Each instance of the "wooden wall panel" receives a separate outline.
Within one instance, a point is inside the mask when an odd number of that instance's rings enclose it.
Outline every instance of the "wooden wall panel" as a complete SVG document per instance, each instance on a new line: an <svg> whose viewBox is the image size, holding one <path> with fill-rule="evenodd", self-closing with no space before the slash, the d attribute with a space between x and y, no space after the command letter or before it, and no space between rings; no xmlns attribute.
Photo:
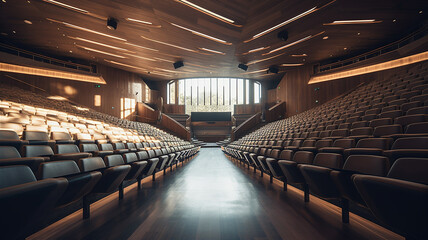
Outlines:
<svg viewBox="0 0 428 240"><path fill-rule="evenodd" d="M167 114L185 114L185 105L169 104L164 104L164 107L163 112Z"/></svg>
<svg viewBox="0 0 428 240"><path fill-rule="evenodd" d="M95 110L115 116L120 117L121 98L128 98L135 99L138 103L146 100L146 91L147 86L137 74L102 65L97 65L98 71L103 77L107 83L98 88L92 83L50 78L19 74L0 74L0 79L3 84L15 86L34 92L49 95L57 95L65 97L72 101ZM101 106L94 106L94 95L101 95ZM152 95L149 99L157 99L158 91L148 91ZM36 86L37 88L31 87L23 82Z"/></svg>
<svg viewBox="0 0 428 240"><path fill-rule="evenodd" d="M404 68L405 69L412 67L412 65L409 66L358 76L309 85L307 84L312 72L312 66L307 66L301 67L292 71L288 71L279 84L276 90L276 101L286 101L286 116L291 116L317 106L326 102L356 87L361 83L367 83L372 81L375 79L385 79Z"/></svg>
<svg viewBox="0 0 428 240"><path fill-rule="evenodd" d="M261 112L261 104L241 104L237 105L234 105L234 115L239 114L255 114L259 112Z"/></svg>

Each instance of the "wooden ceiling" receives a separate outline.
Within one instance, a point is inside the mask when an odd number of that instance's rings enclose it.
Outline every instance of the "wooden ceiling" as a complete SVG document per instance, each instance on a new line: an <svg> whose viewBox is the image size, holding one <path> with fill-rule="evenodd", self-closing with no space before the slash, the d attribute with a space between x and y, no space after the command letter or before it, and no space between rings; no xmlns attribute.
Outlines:
<svg viewBox="0 0 428 240"><path fill-rule="evenodd" d="M245 77L260 80L279 78L285 72L294 67L285 67L280 64L305 64L334 61L364 52L399 39L420 27L426 20L426 0L399 0L360 0L356 1L340 0L305 1L299 0L215 0L188 0L212 12L233 20L231 24L201 12L190 6L173 0L0 0L0 37L2 42L11 43L36 52L99 63L138 73L147 78L164 80L193 77ZM374 19L381 22L372 24L340 25L333 26L323 25L338 20L355 20L358 19ZM253 36L312 9L316 10L254 40L249 41ZM119 25L115 31L106 28L106 19L110 17L117 19ZM266 74L266 69L270 66L279 66L280 74ZM288 40L284 41L276 37L281 30L288 31ZM184 67L175 70L172 63L180 60L184 61ZM249 64L247 73L237 67L239 63ZM287 48L269 54L272 50L290 44ZM127 20L127 18L149 22L153 24L140 23ZM250 54L248 51L262 47L270 47ZM208 35L217 39L210 39L197 33ZM225 54L214 53L209 50L219 51ZM70 9L70 5L80 9ZM84 31L88 29L99 33ZM295 42L305 38L309 40ZM307 56L292 57L303 54Z"/></svg>

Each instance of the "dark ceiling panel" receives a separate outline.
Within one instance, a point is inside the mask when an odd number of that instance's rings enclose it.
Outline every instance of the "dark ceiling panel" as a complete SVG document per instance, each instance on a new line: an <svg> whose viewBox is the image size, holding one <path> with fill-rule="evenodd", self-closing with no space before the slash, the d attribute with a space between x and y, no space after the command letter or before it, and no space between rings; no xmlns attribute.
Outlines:
<svg viewBox="0 0 428 240"><path fill-rule="evenodd" d="M319 7L332 1L270 0L259 1L253 0L188 0L202 7L236 21L234 26L202 13L175 0L140 0L136 1L122 0L56 0L60 2L85 10L90 13L83 13L54 5L41 0L0 0L0 37L2 42L9 43L30 50L54 56L91 62L98 62L137 73L150 78L162 80L190 77L219 76L230 77L248 77L260 80L276 79L282 75L267 74L262 70L274 65L278 66L284 63L305 63L329 62L358 54L397 40L421 27L426 21L426 1L372 0L347 1L338 0L322 9L290 23L250 42L244 42L254 35L300 14L314 7ZM322 25L337 20L354 20L356 19L375 19L383 22L374 24L329 26ZM323 34L274 53L268 54L271 50L323 31ZM220 43L175 26L171 23L226 41L232 45ZM60 22L67 23L127 40L124 41L70 27ZM118 20L117 30L107 30L105 21L109 16ZM280 40L276 34L285 29L289 36L287 41ZM172 62L183 60L185 66L179 69L173 69ZM237 67L239 63L250 63L247 73ZM128 21L127 18L151 22L151 25ZM259 47L270 47L264 50L247 54L243 54ZM292 54L308 54L304 57L291 57ZM280 72L285 72L292 67L280 67ZM210 52L207 50L219 51L225 55ZM32 24L26 24L23 20L30 20ZM87 49L93 49L102 52L95 52ZM252 60L259 63L251 64Z"/></svg>

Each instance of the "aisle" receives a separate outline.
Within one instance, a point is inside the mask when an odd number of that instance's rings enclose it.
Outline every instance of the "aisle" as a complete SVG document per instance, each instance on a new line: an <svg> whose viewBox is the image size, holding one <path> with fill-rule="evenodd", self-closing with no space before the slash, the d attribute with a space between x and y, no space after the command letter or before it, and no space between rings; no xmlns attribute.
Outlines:
<svg viewBox="0 0 428 240"><path fill-rule="evenodd" d="M134 184L126 189L124 201L118 202L116 193L94 204L91 220L81 221L80 211L33 235L30 239L151 239L181 239L185 240L198 239L358 239L402 239L365 220L351 215L351 225L342 225L340 215L336 208L329 206L323 206L323 201L312 198L310 203L305 205L300 192L292 189L282 193L280 185L271 185L267 180L227 159L219 148L203 148L196 158L163 177L159 177L155 183L145 180L143 184L143 191L138 192Z"/></svg>

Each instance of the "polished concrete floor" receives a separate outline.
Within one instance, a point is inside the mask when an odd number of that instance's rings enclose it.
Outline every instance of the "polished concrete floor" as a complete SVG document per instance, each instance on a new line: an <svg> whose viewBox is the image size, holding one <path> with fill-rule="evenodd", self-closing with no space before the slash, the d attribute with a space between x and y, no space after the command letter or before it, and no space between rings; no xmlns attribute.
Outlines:
<svg viewBox="0 0 428 240"><path fill-rule="evenodd" d="M93 204L91 219L81 220L81 210L75 213L33 235L28 239L179 239L189 240L194 239L358 239L403 239L403 238L351 213L351 224L341 224L340 209L313 196L308 204L303 203L303 196L301 191L291 187L284 193L279 182L270 185L268 178L261 178L259 174L226 158L219 148L203 148L197 157L164 176L160 176L153 184L150 179L145 179L142 190L138 191L135 184L128 187L125 192L125 198L121 202L117 198L117 194L113 194Z"/></svg>

